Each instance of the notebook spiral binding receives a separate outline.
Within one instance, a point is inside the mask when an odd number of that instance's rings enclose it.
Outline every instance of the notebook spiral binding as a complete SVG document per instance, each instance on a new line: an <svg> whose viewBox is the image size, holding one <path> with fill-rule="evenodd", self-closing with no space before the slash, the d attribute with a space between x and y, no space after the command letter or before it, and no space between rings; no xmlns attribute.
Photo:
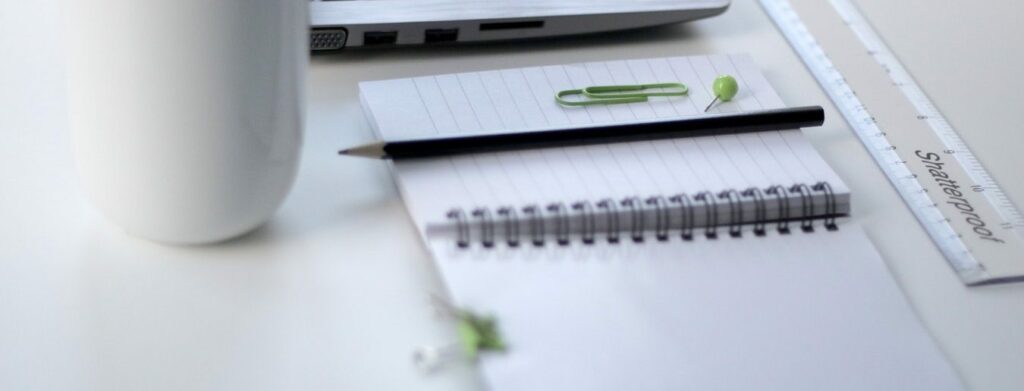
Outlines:
<svg viewBox="0 0 1024 391"><path fill-rule="evenodd" d="M768 232L769 205L775 206L775 230L783 234L791 233L789 225L796 220L802 232L814 232L813 220L821 218L827 230L836 230L837 203L836 196L828 182L819 182L812 185L800 183L789 186L774 185L764 189L753 187L742 190L728 189L715 194L706 190L691 196L684 193L671 196L631 197L619 200L580 201L569 204L558 202L545 206L529 205L523 207L479 208L472 209L468 214L463 208L452 209L446 216L455 226L457 245L462 248L470 247L472 226L477 226L481 245L487 248L494 247L499 241L496 232L501 228L503 242L512 247L519 247L523 240L522 232L528 233L526 239L535 246L544 246L552 237L557 245L569 245L574 237L571 226L575 218L579 226L578 239L585 244L595 244L598 240L598 226L604 226L604 239L610 243L619 243L624 232L633 242L642 243L653 232L654 239L660 241L670 240L672 229L678 229L680 239L693 240L695 230L712 239L718 238L720 211L730 217L724 228L729 237L738 238L742 236L744 222L752 223L753 235L762 236ZM815 194L823 196L825 210L820 215L816 215L813 201ZM745 219L743 205L746 200L754 205L753 219ZM703 210L703 226L695 227L695 214ZM790 199L798 200L799 218L792 213ZM649 229L647 220L653 216L653 231ZM672 218L672 210L680 212L678 218ZM604 219L603 224L598 224L598 219Z"/></svg>

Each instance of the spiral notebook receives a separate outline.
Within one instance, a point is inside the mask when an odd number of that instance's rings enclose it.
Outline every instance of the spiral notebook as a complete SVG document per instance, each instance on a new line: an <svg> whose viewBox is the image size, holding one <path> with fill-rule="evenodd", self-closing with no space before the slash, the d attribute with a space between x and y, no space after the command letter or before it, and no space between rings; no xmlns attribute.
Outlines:
<svg viewBox="0 0 1024 391"><path fill-rule="evenodd" d="M901 293L870 242L856 225L838 223L851 207L850 190L796 129L784 131L481 154L394 162L393 170L409 211L432 252L454 304L497 315L510 351L481 358L481 369L491 390L828 389L832 390L961 389L959 380ZM719 74L735 75L742 92L732 101L716 105L712 112L735 112L784 107L781 100L748 55L712 55L572 64L364 82L360 87L366 117L383 140L464 132L502 132L549 127L699 116L711 98L709 83ZM562 108L552 98L557 91L594 85L652 83L678 80L690 87L689 96L622 105Z"/></svg>

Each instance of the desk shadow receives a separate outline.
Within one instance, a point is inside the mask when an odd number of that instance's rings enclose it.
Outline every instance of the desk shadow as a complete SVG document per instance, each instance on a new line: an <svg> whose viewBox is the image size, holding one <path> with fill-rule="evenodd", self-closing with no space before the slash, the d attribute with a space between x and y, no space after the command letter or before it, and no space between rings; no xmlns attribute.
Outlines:
<svg viewBox="0 0 1024 391"><path fill-rule="evenodd" d="M166 246L130 236L112 225L86 227L77 254L75 285L71 293L73 306L81 316L76 330L81 336L83 355L90 358L90 379L100 388L111 388L109 383L126 377L137 384L160 384L147 375L161 375L164 367L185 373L217 372L219 376L243 376L235 370L257 362L269 370L285 371L295 354L320 351L319 338L330 338L332 329L312 326L323 320L319 306L295 304L319 300L317 292L338 293L324 288L326 281L315 274L346 269L373 276L392 269L365 269L361 263L374 251L388 252L389 241L379 240L387 234L389 240L412 241L417 237L398 199L366 197L364 202L334 202L322 206L326 216L307 222L308 214L297 219L284 215L237 239L207 246ZM361 308L367 314L376 314L369 305ZM394 258L400 258L411 250L400 250ZM340 301L365 299L344 297ZM347 264L335 267L334 260Z"/></svg>
<svg viewBox="0 0 1024 391"><path fill-rule="evenodd" d="M361 222L366 225L376 223L394 225L398 222L408 225L410 230L414 229L413 223L407 218L401 199L394 197L376 197L363 200L357 203L341 203L323 208L316 219L289 220L287 215L272 219L261 227L241 236L227 241L202 246L184 247L210 251L228 251L235 249L274 247L292 242L308 240L313 236L326 235L333 231L344 229L353 222Z"/></svg>
<svg viewBox="0 0 1024 391"><path fill-rule="evenodd" d="M216 243L193 245L180 245L159 243L132 235L110 224L88 231L79 252L84 260L96 260L124 262L146 262L150 259L158 259L162 262L175 261L190 263L198 261L205 262L236 262L247 259L255 260L270 260L275 258L275 253L285 253L302 247L304 243L341 231L350 232L354 226L365 230L374 225L388 226L392 229L401 225L410 232L410 236L415 236L415 226L407 216L400 199L396 197L368 197L360 201L339 202L322 208L314 220L307 216L298 217L279 214L263 225L241 236Z"/></svg>

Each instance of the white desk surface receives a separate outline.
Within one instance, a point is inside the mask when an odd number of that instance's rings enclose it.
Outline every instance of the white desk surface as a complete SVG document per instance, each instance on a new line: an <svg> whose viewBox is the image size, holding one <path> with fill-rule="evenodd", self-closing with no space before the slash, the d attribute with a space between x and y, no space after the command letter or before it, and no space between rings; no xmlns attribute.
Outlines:
<svg viewBox="0 0 1024 391"><path fill-rule="evenodd" d="M1024 390L1024 284L968 288L962 285L879 170L758 5L753 0L738 0L725 16L688 25L579 39L473 47L365 52L315 58L311 66L308 132L302 170L291 196L270 225L242 239L219 246L199 248L164 247L125 236L88 206L76 186L65 114L58 2L5 2L0 5L0 239L0 390L56 389L273 389L474 390L482 384L468 365L425 378L410 364L410 353L416 345L454 341L452 326L434 317L427 296L442 289L383 163L336 157L335 149L372 138L359 109L356 81L438 73L596 60L729 52L751 52L789 105L820 104L828 109L826 126L809 134L815 145L853 189L855 218L865 226L925 323L973 390ZM863 7L883 35L1017 203L1024 207L1024 182L1020 174L1024 133L1019 124L1023 64L1019 3L1001 2L965 7L959 2L862 0Z"/></svg>

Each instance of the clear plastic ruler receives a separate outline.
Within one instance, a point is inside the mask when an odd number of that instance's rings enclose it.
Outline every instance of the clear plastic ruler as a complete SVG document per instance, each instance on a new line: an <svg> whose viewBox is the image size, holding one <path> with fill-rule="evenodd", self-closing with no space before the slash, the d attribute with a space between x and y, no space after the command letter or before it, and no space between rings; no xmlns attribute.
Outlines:
<svg viewBox="0 0 1024 391"><path fill-rule="evenodd" d="M1024 216L1014 205L864 17L850 0L761 0L762 5L840 111L965 284L972 285L1024 280Z"/></svg>

